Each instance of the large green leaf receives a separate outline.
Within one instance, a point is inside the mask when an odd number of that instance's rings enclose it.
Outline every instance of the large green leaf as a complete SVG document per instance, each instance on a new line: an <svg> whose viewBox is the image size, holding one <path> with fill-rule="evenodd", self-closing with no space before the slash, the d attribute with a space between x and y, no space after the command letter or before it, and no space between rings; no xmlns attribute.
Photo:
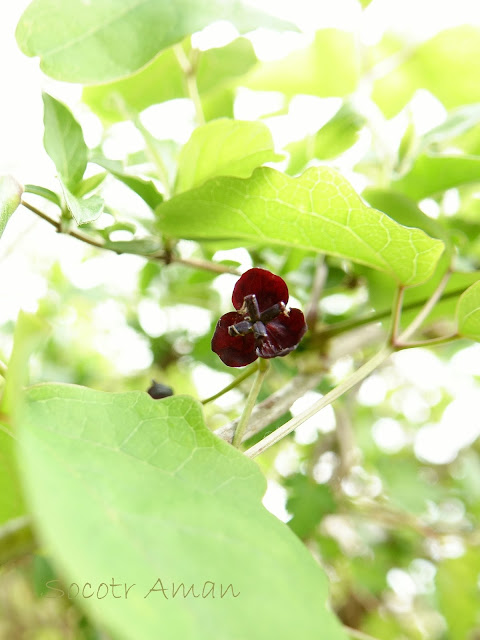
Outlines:
<svg viewBox="0 0 480 640"><path fill-rule="evenodd" d="M421 154L414 163L410 171L404 176L393 183L396 189L417 200L433 195L454 187L473 182L480 182L480 157L461 155L439 155Z"/></svg>
<svg viewBox="0 0 480 640"><path fill-rule="evenodd" d="M307 49L295 51L282 60L265 62L253 71L246 83L249 88L265 91L279 91L287 95L292 96L299 93L317 95L322 97L347 95L355 90L359 77L359 61L354 35L337 29L323 29L317 32L314 42Z"/></svg>
<svg viewBox="0 0 480 640"><path fill-rule="evenodd" d="M0 237L1 237L10 218L21 203L21 199L24 189L12 176L6 175L4 176L0 176Z"/></svg>
<svg viewBox="0 0 480 640"><path fill-rule="evenodd" d="M100 623L124 640L178 638L185 640L291 638L345 640L345 635L332 613L326 609L327 586L324 574L310 554L289 529L264 509L260 501L267 484L255 463L212 434L204 425L200 405L190 397L180 396L155 401L142 392L111 394L68 385L43 385L29 389L27 406L19 432L23 477L40 535L50 551L66 582L88 583L87 593L112 580L123 585L116 590L121 599L79 598L80 604ZM181 582L187 591L193 583L197 597L182 596ZM238 597L224 593L230 583ZM123 584L134 585L125 596ZM181 590L173 597L172 583Z"/></svg>
<svg viewBox="0 0 480 640"><path fill-rule="evenodd" d="M388 117L393 116L404 107L418 88L425 88L432 92L447 108L451 108L480 101L480 85L473 80L480 74L480 28L472 26L460 26L442 32L419 46L409 55L405 55L405 61L391 72L379 78L374 85L373 98Z"/></svg>
<svg viewBox="0 0 480 640"><path fill-rule="evenodd" d="M24 53L30 56L39 56L42 70L56 79L85 84L97 84L128 76L146 65L161 51L219 18L230 20L243 32L260 27L295 28L291 24L269 16L240 1L218 0L140 0L96 0L92 3L81 0L33 0L22 16L16 31L17 42Z"/></svg>
<svg viewBox="0 0 480 640"><path fill-rule="evenodd" d="M201 184L211 177L225 175L241 177L249 177L255 168L268 161L279 161L284 157L275 153L271 133L267 126L261 122L242 121L225 119L220 119L211 122L194 130L193 134L180 153L176 187L177 192L185 191Z"/></svg>
<svg viewBox="0 0 480 640"><path fill-rule="evenodd" d="M81 180L86 169L88 150L84 140L82 129L69 110L65 105L46 93L43 93L44 111L44 145L47 152L53 161L62 180L71 188Z"/></svg>
<svg viewBox="0 0 480 640"><path fill-rule="evenodd" d="M325 166L311 168L295 179L269 168L258 168L249 179L223 177L212 179L200 187L174 197L157 208L160 227L167 234L175 237L199 240L233 240L295 247L343 257L386 272L404 285L414 285L429 279L444 248L442 241L431 239L422 231L401 226L385 215L364 205L349 183L333 169Z"/></svg>
<svg viewBox="0 0 480 640"><path fill-rule="evenodd" d="M113 122L127 118L126 110L120 105L127 105L128 109L138 113L150 105L177 98L188 97L184 74L174 50L169 48L156 57L151 63L130 77L103 85L84 88L83 99L104 121ZM211 49L198 53L196 78L199 92L203 103L215 98L238 77L246 73L257 61L251 42L244 38L238 38L224 47Z"/></svg>
<svg viewBox="0 0 480 640"><path fill-rule="evenodd" d="M480 280L467 289L460 298L458 302L457 313L458 329L458 333L463 336L480 342Z"/></svg>

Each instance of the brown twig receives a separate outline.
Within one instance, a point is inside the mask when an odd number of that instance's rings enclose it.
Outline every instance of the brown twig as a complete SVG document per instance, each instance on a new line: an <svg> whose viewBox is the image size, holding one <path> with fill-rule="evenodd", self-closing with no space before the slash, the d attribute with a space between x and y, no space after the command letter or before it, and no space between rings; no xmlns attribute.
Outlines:
<svg viewBox="0 0 480 640"><path fill-rule="evenodd" d="M138 253L132 252L125 249L119 250L112 248L105 244L102 240L98 240L89 235L75 229L64 229L59 221L22 199L22 205L29 210L47 222L55 228L57 232L66 234L96 248L111 251L119 255L126 254L139 255ZM205 260L193 258L181 258L174 255L170 252L163 251L150 255L142 255L145 259L156 262L160 261L166 264L175 263L220 274L229 273L235 275L241 275L237 269Z"/></svg>

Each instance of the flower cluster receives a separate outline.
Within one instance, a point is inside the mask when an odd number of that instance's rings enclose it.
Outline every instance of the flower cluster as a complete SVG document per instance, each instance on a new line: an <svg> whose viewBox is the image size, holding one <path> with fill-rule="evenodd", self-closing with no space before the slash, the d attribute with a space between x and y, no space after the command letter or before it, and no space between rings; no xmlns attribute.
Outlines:
<svg viewBox="0 0 480 640"><path fill-rule="evenodd" d="M307 329L303 313L298 309L287 309L289 295L287 286L282 278L264 269L252 268L242 275L233 289L232 302L236 311L224 314L218 321L212 340L212 349L227 366L240 367L249 364L259 358L271 358L285 355L296 348Z"/></svg>

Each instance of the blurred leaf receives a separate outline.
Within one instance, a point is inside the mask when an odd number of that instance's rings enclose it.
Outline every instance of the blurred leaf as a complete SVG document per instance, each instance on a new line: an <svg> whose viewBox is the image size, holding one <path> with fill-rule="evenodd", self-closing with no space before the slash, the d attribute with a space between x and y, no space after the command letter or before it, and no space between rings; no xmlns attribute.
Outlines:
<svg viewBox="0 0 480 640"><path fill-rule="evenodd" d="M30 356L46 337L49 331L49 329L45 322L35 315L20 311L16 322L13 339L13 349L8 364L8 371L2 397L0 404L0 412L9 417L19 405L23 387L26 385L28 376L28 363Z"/></svg>
<svg viewBox="0 0 480 640"><path fill-rule="evenodd" d="M21 49L27 56L39 56L41 69L47 74L59 80L84 84L100 84L130 75L143 67L161 51L220 18L231 21L242 32L262 27L297 30L292 24L265 14L242 2L195 0L178 0L173 4L167 0L145 0L135 3L130 0L97 0L92 4L86 4L81 0L70 0L67 5L63 0L33 0L22 16L17 27L16 38Z"/></svg>
<svg viewBox="0 0 480 640"><path fill-rule="evenodd" d="M363 9L367 8L372 1L373 0L359 0L361 5Z"/></svg>
<svg viewBox="0 0 480 640"><path fill-rule="evenodd" d="M59 175L68 188L72 188L82 179L87 163L88 150L83 137L82 129L69 110L65 105L46 93L43 93L44 111L44 143L45 149L55 165Z"/></svg>
<svg viewBox="0 0 480 640"><path fill-rule="evenodd" d="M393 182L394 188L417 200L425 198L463 184L474 182L480 182L480 157L463 155L447 156L423 154L418 156L410 171L400 179Z"/></svg>
<svg viewBox="0 0 480 640"><path fill-rule="evenodd" d="M422 467L415 459L399 454L394 458L390 456L379 459L377 464L385 491L392 503L403 510L417 514L425 513L428 500L438 502L445 493L442 487L436 484L426 482L420 474Z"/></svg>
<svg viewBox="0 0 480 640"><path fill-rule="evenodd" d="M336 504L329 486L325 484L318 484L308 477L300 473L287 477L283 485L287 488L289 495L286 506L288 512L292 514L293 518L287 522L288 526L302 539L308 538L313 532L324 516L334 511Z"/></svg>
<svg viewBox="0 0 480 640"><path fill-rule="evenodd" d="M98 154L93 154L91 158L92 162L104 168L116 178L136 193L153 209L163 201L163 196L151 180L144 180L143 178L127 173L120 161L111 160Z"/></svg>
<svg viewBox="0 0 480 640"><path fill-rule="evenodd" d="M130 77L110 83L84 88L83 99L104 121L113 122L126 119L127 115L118 98L133 111L137 113L151 105L178 98L188 97L184 74L174 50L170 48L161 53L148 65ZM251 42L244 38L238 38L224 47L211 49L198 53L197 71L196 76L198 89L203 102L218 98L228 86L234 83L236 78L245 74L257 61Z"/></svg>
<svg viewBox="0 0 480 640"><path fill-rule="evenodd" d="M182 149L179 158L176 191L181 192L198 186L210 178L224 175L248 178L254 169L266 162L275 162L284 158L275 153L271 133L267 126L261 122L256 122L221 119L213 121L195 129L189 140Z"/></svg>
<svg viewBox="0 0 480 640"><path fill-rule="evenodd" d="M449 142L453 139L465 133L480 123L480 104L472 104L461 107L450 112L444 122L428 131L422 136L421 143L424 148L432 146L436 147L441 146Z"/></svg>
<svg viewBox="0 0 480 640"><path fill-rule="evenodd" d="M428 237L422 231L403 227L381 213L364 205L347 181L330 167L314 167L297 178L291 178L270 168L257 168L249 180L227 177L212 179L199 188L178 195L158 207L157 212L162 231L174 237L199 240L218 239L230 239L301 248L343 257L386 272L403 284L417 284L430 278L443 249L443 243Z"/></svg>
<svg viewBox="0 0 480 640"><path fill-rule="evenodd" d="M324 160L336 157L352 146L357 141L360 131L364 124L364 118L349 105L345 103L340 109L317 133L302 140L291 143L284 148L290 153L288 169L289 174L297 174L306 166L309 161L315 158Z"/></svg>
<svg viewBox="0 0 480 640"><path fill-rule="evenodd" d="M19 409L22 395L22 390L27 381L28 371L28 361L31 354L45 337L47 332L47 326L37 317L22 311L18 316L13 339L13 350L9 361L6 381L0 403L0 525L26 513L26 509L18 475L16 456L17 450L17 443L13 436L8 434L13 432L12 419L12 414Z"/></svg>
<svg viewBox="0 0 480 640"><path fill-rule="evenodd" d="M102 214L104 207L104 200L99 196L94 195L86 199L75 197L61 181L62 189L67 207L78 225L86 224L94 221Z"/></svg>
<svg viewBox="0 0 480 640"><path fill-rule="evenodd" d="M19 429L24 481L42 540L52 549L54 563L69 580L97 585L111 574L132 587L120 606L114 599L84 599L82 605L95 620L119 636L131 638L234 639L290 638L299 633L302 638L327 637L331 640L345 640L346 636L326 604L328 596L326 579L321 569L298 539L260 504L266 483L256 464L209 432L204 423L199 403L184 395L154 401L144 392L109 394L71 385L43 385L29 389L28 402ZM203 598L183 597L180 582L202 594ZM224 595L219 609L220 588L231 584L238 596ZM165 598L169 600L159 616L159 602ZM174 599L172 583L181 590ZM216 600L207 595L214 587ZM158 590L145 597L153 587Z"/></svg>
<svg viewBox="0 0 480 640"><path fill-rule="evenodd" d="M337 96L342 97L351 93L355 90L359 76L359 59L353 33L332 29L323 29L317 32L314 42L306 49L293 52L281 60L265 62L258 66L247 79L245 85L252 89L264 91L279 91L289 96L297 94L308 94L323 97Z"/></svg>
<svg viewBox="0 0 480 640"><path fill-rule="evenodd" d="M462 336L476 341L480 341L480 280L467 289L459 299L457 309L458 333ZM480 277L480 273L477 273L477 277Z"/></svg>
<svg viewBox="0 0 480 640"><path fill-rule="evenodd" d="M392 71L376 80L374 85L373 98L388 118L392 117L404 107L417 89L424 88L434 94L448 109L471 103L480 102L480 85L472 80L480 75L480 27L464 25L441 32L409 53L402 52L403 61Z"/></svg>
<svg viewBox="0 0 480 640"><path fill-rule="evenodd" d="M4 176L0 176L0 237L1 237L9 220L20 204L24 188L11 176L6 175Z"/></svg>
<svg viewBox="0 0 480 640"><path fill-rule="evenodd" d="M472 633L473 629L478 629L480 623L478 602L479 596L480 556L477 549L471 549L461 557L445 560L439 565L436 576L436 583L440 610L447 622L449 633L448 640L465 640L473 637Z"/></svg>

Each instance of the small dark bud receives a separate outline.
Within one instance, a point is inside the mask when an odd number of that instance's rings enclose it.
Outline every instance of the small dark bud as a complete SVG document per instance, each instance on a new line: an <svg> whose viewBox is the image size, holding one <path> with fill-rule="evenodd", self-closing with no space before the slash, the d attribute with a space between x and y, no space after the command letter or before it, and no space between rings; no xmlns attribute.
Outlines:
<svg viewBox="0 0 480 640"><path fill-rule="evenodd" d="M159 383L152 379L152 384L147 392L152 398L156 400L171 396L174 394L173 389L163 384Z"/></svg>

